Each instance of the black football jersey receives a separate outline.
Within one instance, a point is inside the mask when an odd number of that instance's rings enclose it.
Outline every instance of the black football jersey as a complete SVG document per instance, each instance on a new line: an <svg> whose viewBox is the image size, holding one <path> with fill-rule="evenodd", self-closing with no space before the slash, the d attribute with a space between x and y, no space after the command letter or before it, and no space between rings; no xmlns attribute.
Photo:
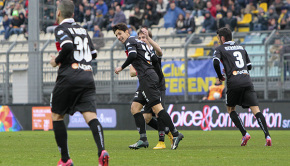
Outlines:
<svg viewBox="0 0 290 166"><path fill-rule="evenodd" d="M165 84L165 80L164 75L162 71L161 64L162 57L157 56L154 50L153 51L153 47L151 48L152 54L152 58L151 56L153 67L154 65L154 69L157 74L159 78L159 80L158 89L163 91L166 90Z"/></svg>
<svg viewBox="0 0 290 166"><path fill-rule="evenodd" d="M225 71L225 72L227 79L227 87L230 88L247 87L252 85L251 79L248 71L247 66L252 64L251 63L249 57L245 49L241 46L236 44L232 41L228 41L221 45L215 49L213 59L218 59L221 63L222 61Z"/></svg>
<svg viewBox="0 0 290 166"><path fill-rule="evenodd" d="M63 20L61 24L56 27L55 32L55 37L57 50L60 52L64 44L69 43L73 43L74 49L67 55L65 55L65 59L62 61L58 71L58 77L57 75L56 85L61 86L68 86L83 87L94 88L95 86L92 71L91 60L92 62L92 54L97 53L97 52L94 48L93 44L86 30L76 23L73 18Z"/></svg>
<svg viewBox="0 0 290 166"><path fill-rule="evenodd" d="M132 66L134 67L137 72L138 79L140 79L145 76L151 74L149 73L155 72L154 68L151 61L151 55L150 50L147 45L143 42L137 39L134 38L136 37L129 37L125 42L124 44L127 51L128 51L128 55L132 52L136 52L137 54L137 58L132 62Z"/></svg>

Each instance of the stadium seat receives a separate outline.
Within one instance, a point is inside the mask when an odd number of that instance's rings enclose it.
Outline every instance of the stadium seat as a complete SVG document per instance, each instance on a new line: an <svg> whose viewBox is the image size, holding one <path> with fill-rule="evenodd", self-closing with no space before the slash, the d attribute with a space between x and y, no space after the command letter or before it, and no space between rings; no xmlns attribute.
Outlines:
<svg viewBox="0 0 290 166"><path fill-rule="evenodd" d="M252 20L252 14L245 14L242 20L240 21L238 21L238 25L245 24L249 24Z"/></svg>
<svg viewBox="0 0 290 166"><path fill-rule="evenodd" d="M197 57L204 56L204 48L196 48L195 51L195 53L190 55L190 57Z"/></svg>

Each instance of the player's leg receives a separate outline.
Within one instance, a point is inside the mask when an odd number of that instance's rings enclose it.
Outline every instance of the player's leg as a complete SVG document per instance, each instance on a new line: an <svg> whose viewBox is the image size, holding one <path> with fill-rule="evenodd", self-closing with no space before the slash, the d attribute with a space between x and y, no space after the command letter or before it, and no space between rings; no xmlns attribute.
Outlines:
<svg viewBox="0 0 290 166"><path fill-rule="evenodd" d="M92 132L95 142L96 143L98 148L99 164L102 165L108 165L109 155L107 151L105 150L104 139L103 130L102 126L99 121L98 122L97 116L95 112L81 112L86 122L89 126Z"/></svg>
<svg viewBox="0 0 290 166"><path fill-rule="evenodd" d="M159 104L155 104L152 108L153 112L157 115L158 118L157 119L158 121L162 121L164 125L169 127L169 129L173 136L173 142L172 149L176 149L177 148L180 141L184 138L183 134L182 134L175 128L171 119L169 115L163 108L160 102Z"/></svg>
<svg viewBox="0 0 290 166"><path fill-rule="evenodd" d="M227 110L229 114L231 119L234 123L235 125L240 131L243 136L242 139L241 146L245 146L246 145L248 140L251 138L249 134L247 132L244 126L242 121L241 120L239 116L235 110L235 107L231 107L227 106Z"/></svg>
<svg viewBox="0 0 290 166"><path fill-rule="evenodd" d="M135 120L135 123L139 132L140 136L140 140L145 141L147 141L146 130L146 125L145 120L141 111L141 110L143 107L143 105L137 102L132 102L131 108L131 112Z"/></svg>
<svg viewBox="0 0 290 166"><path fill-rule="evenodd" d="M69 89L67 88L60 88L56 85L51 96L51 108L52 114L53 128L56 142L59 150L61 154L61 158L58 163L57 165L69 164L73 164L71 159L70 159L67 141L68 136L67 135L67 130L64 121L64 115L70 112L68 107L72 105L71 103L74 100L70 100L68 96L69 96ZM74 97L73 95L70 96Z"/></svg>
<svg viewBox="0 0 290 166"><path fill-rule="evenodd" d="M145 120L141 112L141 110L143 107L143 105L141 103L133 101L131 107L131 112L135 120L135 122L137 129L138 130L140 135L140 139L134 144L130 145L129 148L134 149L138 149L142 147L148 148L149 144L147 140L146 129L146 125Z"/></svg>
<svg viewBox="0 0 290 166"><path fill-rule="evenodd" d="M68 150L67 141L67 130L64 121L64 115L61 115L56 113L52 113L53 128L56 142L58 147L61 154L61 158L59 162L58 161L58 165L64 164L68 164L71 163L72 165L72 161L70 158Z"/></svg>
<svg viewBox="0 0 290 166"><path fill-rule="evenodd" d="M260 111L259 107L257 106L251 106L250 108L253 113L255 116L257 120L260 127L264 133L265 135L266 142L265 146L271 146L272 144L271 138L268 130L266 121L264 116Z"/></svg>
<svg viewBox="0 0 290 166"><path fill-rule="evenodd" d="M265 135L266 141L266 146L271 146L271 141L270 134L269 134L266 122L264 115L260 112L257 96L253 86L249 86L251 87L247 87L244 93L244 97L243 106L250 107L251 110L255 116L258 122L258 123Z"/></svg>

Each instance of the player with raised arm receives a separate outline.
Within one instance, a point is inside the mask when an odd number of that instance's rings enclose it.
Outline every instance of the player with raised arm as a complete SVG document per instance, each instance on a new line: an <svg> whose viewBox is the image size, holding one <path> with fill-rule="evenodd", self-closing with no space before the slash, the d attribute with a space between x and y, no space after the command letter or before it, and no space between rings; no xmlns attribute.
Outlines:
<svg viewBox="0 0 290 166"><path fill-rule="evenodd" d="M57 80L51 96L51 107L53 124L53 128L57 145L61 154L61 158L57 165L60 166L72 166L73 164L72 160L70 159L67 142L67 131L63 120L66 113L72 115L77 111L81 112L92 132L93 136L98 148L99 166L108 166L109 155L105 149L104 142L103 130L101 125L97 118L95 98L96 97L95 86L92 70L91 61L97 57L97 52L94 48L93 44L86 30L76 23L73 18L74 8L74 3L70 0L62 0L57 7L57 11L56 15L59 26L56 27L55 32L56 44L59 55L57 56L51 56L50 64L54 67L59 66Z"/></svg>
<svg viewBox="0 0 290 166"><path fill-rule="evenodd" d="M240 131L242 134L242 139L241 146L246 146L248 141L251 137L244 127L242 122L239 116L235 110L235 106L238 105L242 106L244 108L250 108L257 120L259 124L265 135L266 142L265 146L271 146L272 144L271 138L269 133L264 115L260 111L258 104L257 96L248 71L251 70L252 66L248 55L246 50L241 46L236 44L232 39L232 33L230 29L224 27L217 30L217 36L221 45L215 49L213 59L213 64L220 81L225 81L225 78L222 74L220 68L220 62L224 63L223 64L227 80L227 85L226 100L227 110L231 118L235 125Z"/></svg>
<svg viewBox="0 0 290 166"><path fill-rule="evenodd" d="M150 50L152 54L151 58L152 60L152 64L154 67L154 69L158 75L159 79L158 88L161 94L161 103L164 109L165 107L165 91L166 89L165 84L165 80L161 67L161 61L163 54L161 49L159 45L153 40L152 39L152 33L145 28L142 28L138 33L138 39L144 42L149 48L149 52ZM149 106L145 104L143 114L145 121L148 125L158 131L159 136L159 140L158 144L152 149L165 149L166 147L165 143L164 142L164 138L165 134L168 136L172 146L173 142L173 137L167 126L166 128L162 121L152 117L152 116L156 116L155 115L152 110ZM135 95L133 101L135 101L131 104L136 104L136 101L138 104L138 101L142 101L142 94L139 87L138 88ZM133 77L137 76L137 72L131 64L130 69L130 76ZM142 110L131 110L133 115L141 111ZM135 147L134 144L129 146L134 147ZM134 107L132 108L136 108L138 107Z"/></svg>
<svg viewBox="0 0 290 166"><path fill-rule="evenodd" d="M158 88L159 77L155 70L151 60L151 55L148 46L143 42L130 36L127 25L123 23L119 23L113 27L113 31L116 36L125 46L125 47L128 52L128 56L126 60L122 66L115 68L115 73L118 74L125 68L130 64L134 67L138 74L137 76L139 80L139 84L141 95L142 93L143 100L135 103L134 106L138 107L132 109L136 110L141 110L145 104L152 108L153 112L158 116L158 120L161 120L165 125L169 127L169 129L173 136L173 145L171 149L176 149L179 143L184 136L175 128L171 119L168 113L164 109L161 104L160 99L160 92ZM145 121L143 116L140 111L138 120L136 120L136 113L134 116L137 127L140 128L140 139L137 143L137 146L139 141L142 145L145 139L148 143L146 135Z"/></svg>

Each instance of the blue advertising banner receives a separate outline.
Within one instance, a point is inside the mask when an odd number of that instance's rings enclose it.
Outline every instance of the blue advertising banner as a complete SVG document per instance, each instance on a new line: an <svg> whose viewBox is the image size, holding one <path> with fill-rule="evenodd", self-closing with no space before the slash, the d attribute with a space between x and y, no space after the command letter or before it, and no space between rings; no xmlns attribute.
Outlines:
<svg viewBox="0 0 290 166"><path fill-rule="evenodd" d="M211 86L215 81L216 73L213 66L212 61L211 59L208 59L204 60L196 60L188 61L188 93L191 95L205 95L208 90L209 86ZM168 61L162 63L162 69L165 77L166 87L166 95L184 95L185 83L185 70L184 61Z"/></svg>
<svg viewBox="0 0 290 166"><path fill-rule="evenodd" d="M107 109L97 109L97 117L103 128L115 128L117 124L117 120L116 111L117 110L109 108ZM72 116L69 116L69 121L68 128L89 128L89 127L85 121L81 113L77 112Z"/></svg>

